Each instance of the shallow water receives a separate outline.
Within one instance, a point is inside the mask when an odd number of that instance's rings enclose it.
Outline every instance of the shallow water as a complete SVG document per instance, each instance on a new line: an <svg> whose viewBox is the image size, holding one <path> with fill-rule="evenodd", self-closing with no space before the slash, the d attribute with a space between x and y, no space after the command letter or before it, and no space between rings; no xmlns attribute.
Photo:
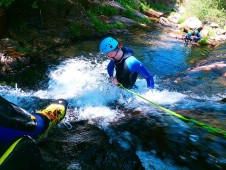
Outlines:
<svg viewBox="0 0 226 170"><path fill-rule="evenodd" d="M0 86L0 95L4 97L8 100L30 111L40 108L44 100L49 100L63 98L69 102L69 109L65 121L69 124L74 121L83 120L89 120L89 123L94 124L104 129L111 139L118 142L123 148L128 149L134 148L145 169L206 169L204 168L223 169L226 165L226 140L220 136L208 133L206 129L201 128L193 123L184 121L163 111L137 96L132 94L127 91L114 86L109 82L106 70L106 67L109 61L98 53L98 48L99 40L87 41L68 47L57 61L43 66L45 68L39 77L32 77L28 80L18 81L14 88L7 86ZM128 36L120 36L119 40L133 49L137 58L144 63L147 68L155 77L156 84L154 92L146 89L146 81L140 77L135 84L139 87L132 90L136 93L151 101L171 110L205 123L211 126L220 128L226 130L226 103L219 102L222 97L226 97L225 93L226 87L222 88L222 93L219 95L213 92L211 97L197 94L192 91L182 92L161 86L161 81L167 77L174 76L194 66L198 61L215 56L224 55L226 52L226 44L220 48L213 51L207 47L197 47L187 46L182 42L169 36L165 30L157 27L154 31L142 33L137 31ZM36 65L28 73L38 71ZM32 86L33 81L37 86Z"/></svg>

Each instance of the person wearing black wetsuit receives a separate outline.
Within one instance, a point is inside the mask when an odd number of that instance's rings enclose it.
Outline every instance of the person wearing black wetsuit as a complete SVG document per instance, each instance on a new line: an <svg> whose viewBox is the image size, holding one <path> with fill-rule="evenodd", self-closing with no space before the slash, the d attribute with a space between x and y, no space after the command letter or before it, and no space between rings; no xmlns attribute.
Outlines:
<svg viewBox="0 0 226 170"><path fill-rule="evenodd" d="M197 42L201 39L201 35L197 29L194 31L194 35L193 42Z"/></svg>
<svg viewBox="0 0 226 170"><path fill-rule="evenodd" d="M153 77L147 70L143 64L137 59L132 55L134 54L133 50L127 47L122 47L115 39L111 37L108 37L101 41L99 48L102 54L106 55L111 61L109 63L107 67L107 70L110 78L113 83L113 84L118 85L119 83L123 85L124 87L129 88L133 88L134 85L137 79L138 74L139 74L146 79L147 85L148 88L153 89L154 87L154 81ZM114 77L114 70L116 71L116 75Z"/></svg>

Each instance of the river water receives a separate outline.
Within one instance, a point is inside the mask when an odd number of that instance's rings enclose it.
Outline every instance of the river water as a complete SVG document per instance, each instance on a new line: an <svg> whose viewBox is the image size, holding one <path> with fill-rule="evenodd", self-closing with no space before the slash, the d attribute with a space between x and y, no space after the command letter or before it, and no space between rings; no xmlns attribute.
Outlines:
<svg viewBox="0 0 226 170"><path fill-rule="evenodd" d="M170 115L146 101L127 91L114 86L109 82L106 67L109 61L98 53L98 46L101 40L94 40L92 41L85 41L68 47L62 50L61 54L53 62L45 64L39 63L34 64L30 69L15 81L15 87L4 86L0 86L0 95L4 97L8 100L30 111L40 108L45 101L61 98L66 99L69 103L69 107L67 115L63 123L70 125L70 122L81 120L88 120L90 124L94 124L105 130L112 140L117 141L123 148L128 149L135 148L136 153L145 169L222 169L226 168L226 140L222 135L212 134L205 129L191 122L182 120L174 116ZM139 32L135 32L125 36L119 36L118 39L125 46L131 47L134 51L137 58L144 63L147 68L154 76L155 82L155 90L151 91L146 88L146 81L140 77L135 84L139 87L132 90L147 99L175 112L205 123L211 126L226 130L226 103L219 100L226 97L226 88L224 85L219 92L211 91L206 95L199 93L191 88L187 90L182 88L185 84L182 84L176 88L172 88L170 84L170 78L178 76L188 69L194 67L197 62L213 57L225 55L226 51L226 44L215 50L205 47L186 45L183 42L171 37L168 30L158 27L151 31ZM207 75L201 75L203 79ZM31 72L34 75L40 76L31 76Z"/></svg>

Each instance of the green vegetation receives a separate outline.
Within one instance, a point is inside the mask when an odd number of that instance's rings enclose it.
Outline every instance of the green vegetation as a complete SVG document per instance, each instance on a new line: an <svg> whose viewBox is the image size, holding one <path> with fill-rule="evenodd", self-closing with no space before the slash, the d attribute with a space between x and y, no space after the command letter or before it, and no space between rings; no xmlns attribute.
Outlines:
<svg viewBox="0 0 226 170"><path fill-rule="evenodd" d="M182 19L179 19L178 23L181 24L185 21L185 18L180 18Z"/></svg>
<svg viewBox="0 0 226 170"><path fill-rule="evenodd" d="M140 4L142 11L146 11L146 10L150 9L150 6L145 3L142 3Z"/></svg>
<svg viewBox="0 0 226 170"><path fill-rule="evenodd" d="M149 9L153 9L157 11L163 11L161 12L171 11L163 4L150 2L149 0L116 0L123 8L118 8L108 5L104 3L94 3L91 5L85 1L80 0L80 4L83 8L84 12L88 19L82 21L78 20L73 21L70 25L70 32L72 38L78 38L89 35L93 33L103 33L115 28L121 28L126 27L124 23L117 21L110 20L109 17L118 15L137 21L137 25L142 24L150 24L151 21L147 18L137 17L135 11L145 12ZM182 4L185 8L186 12L182 18L178 23L183 23L186 18L191 16L195 16L203 21L212 21L217 23L224 28L226 15L225 10L225 0L189 0ZM0 8L6 8L16 1L14 0L0 0ZM34 0L30 7L33 9L39 9L39 1ZM26 30L27 26L20 23L19 22L18 26L16 22L17 27L20 27L16 30ZM40 19L43 24L42 12L40 8ZM209 30L209 36L215 36L210 33L214 31Z"/></svg>
<svg viewBox="0 0 226 170"><path fill-rule="evenodd" d="M86 26L76 23L71 24L70 31L71 29L71 34L72 38L78 38L87 34L89 34L92 32L96 32L103 33L115 28L123 28L126 26L123 23L118 21L110 23L109 24L104 21L104 18L107 18L113 16L120 15L133 20L137 21L138 23L142 23L149 24L150 20L146 18L143 18L135 16L134 10L142 11L141 4L137 4L137 1L131 0L127 1L121 0L116 1L118 2L126 9L124 10L107 5L101 4L100 4L89 9L86 9L86 15L91 19L92 23L89 27L90 28L86 28ZM145 6L143 2L143 7Z"/></svg>
<svg viewBox="0 0 226 170"><path fill-rule="evenodd" d="M84 33L85 35L84 30L85 30L83 26L84 25L80 25L76 23L72 23L70 27L70 31L72 39L73 38L81 38L79 37L83 36Z"/></svg>
<svg viewBox="0 0 226 170"><path fill-rule="evenodd" d="M83 23L84 24L78 23L73 23L70 28L71 32L71 37L74 38L79 38L84 36L88 36L91 32L95 32L97 31L101 33L107 32L107 31L112 29L115 28L123 28L126 26L123 23L119 22L118 21L113 24L108 24L101 21L93 12L89 11L88 10L87 14L90 18L92 20L92 24L88 26Z"/></svg>
<svg viewBox="0 0 226 170"><path fill-rule="evenodd" d="M155 10L158 11L166 12L168 9L165 5L154 3L150 3L150 7Z"/></svg>
<svg viewBox="0 0 226 170"><path fill-rule="evenodd" d="M206 37L202 37L202 38L199 42L200 45L207 45L209 43L207 42L208 38Z"/></svg>
<svg viewBox="0 0 226 170"><path fill-rule="evenodd" d="M124 11L124 16L127 18L133 19L134 20L136 18L134 13L131 8L127 7L125 13Z"/></svg>
<svg viewBox="0 0 226 170"><path fill-rule="evenodd" d="M137 20L139 21L137 22L148 24L152 23L151 22L148 18L141 18Z"/></svg>
<svg viewBox="0 0 226 170"><path fill-rule="evenodd" d="M181 5L184 6L186 8L186 12L184 15L185 19L186 18L190 16L195 16L201 20L216 22L219 24L225 23L224 22L226 17L225 8L225 0L204 0L206 1L200 0L190 0Z"/></svg>
<svg viewBox="0 0 226 170"><path fill-rule="evenodd" d="M15 0L1 0L0 3L0 8L3 7L1 8L6 8L10 6Z"/></svg>
<svg viewBox="0 0 226 170"><path fill-rule="evenodd" d="M90 9L89 11L96 15L101 15L112 16L117 15L119 14L119 10L117 10L117 9L110 6L108 6L100 4L101 5L99 5L95 7Z"/></svg>
<svg viewBox="0 0 226 170"><path fill-rule="evenodd" d="M128 9L129 8L136 10L139 10L139 4L140 6L139 2L140 3L139 1L131 0L125 0L127 1L123 0L117 0L117 2L118 2L123 6L125 6L123 7Z"/></svg>

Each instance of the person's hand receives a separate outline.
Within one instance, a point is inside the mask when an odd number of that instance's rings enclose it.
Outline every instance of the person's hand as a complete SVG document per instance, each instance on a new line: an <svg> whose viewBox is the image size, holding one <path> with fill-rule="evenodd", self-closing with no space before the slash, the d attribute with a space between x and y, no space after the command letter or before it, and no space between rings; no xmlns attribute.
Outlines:
<svg viewBox="0 0 226 170"><path fill-rule="evenodd" d="M154 88L149 88L151 87L147 88L147 91L146 92L151 95L153 95L155 90Z"/></svg>
<svg viewBox="0 0 226 170"><path fill-rule="evenodd" d="M111 82L115 85L118 86L118 82L116 78L112 76L113 77L110 77Z"/></svg>
<svg viewBox="0 0 226 170"><path fill-rule="evenodd" d="M146 88L151 89L153 90L154 88L154 84L149 84L151 85L147 85L149 86Z"/></svg>

